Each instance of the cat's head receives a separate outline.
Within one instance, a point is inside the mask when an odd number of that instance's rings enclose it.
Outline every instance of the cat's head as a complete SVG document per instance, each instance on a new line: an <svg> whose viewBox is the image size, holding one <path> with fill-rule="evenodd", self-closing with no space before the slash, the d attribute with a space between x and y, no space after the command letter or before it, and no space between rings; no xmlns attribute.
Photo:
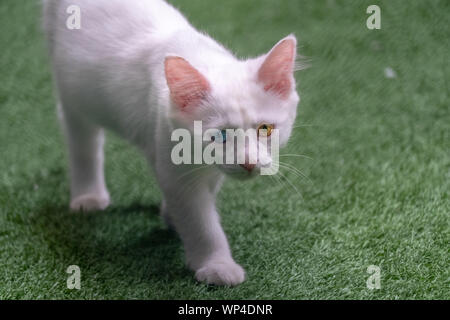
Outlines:
<svg viewBox="0 0 450 320"><path fill-rule="evenodd" d="M236 59L223 61L219 59L205 64L196 63L196 67L182 57L174 56L167 56L165 62L165 75L170 92L171 106L171 117L176 127L183 127L193 132L194 121L202 121L203 130L218 129L223 133L226 139L226 129L254 129L256 133L252 138L247 138L246 142L239 149L235 149L236 161L232 164L223 164L217 165L220 170L234 177L244 178L258 175L262 168L270 167L276 160L271 157L270 142L268 151L261 154L258 134L261 129L266 136L276 131L279 138L279 146L285 145L289 139L296 115L296 111L300 98L297 92L294 76L297 46L296 36L290 35L279 42L266 54L257 58L241 61ZM244 163L237 161L237 154L245 154L245 159ZM248 156L257 150L256 161L251 161ZM212 138L218 144L224 140Z"/></svg>

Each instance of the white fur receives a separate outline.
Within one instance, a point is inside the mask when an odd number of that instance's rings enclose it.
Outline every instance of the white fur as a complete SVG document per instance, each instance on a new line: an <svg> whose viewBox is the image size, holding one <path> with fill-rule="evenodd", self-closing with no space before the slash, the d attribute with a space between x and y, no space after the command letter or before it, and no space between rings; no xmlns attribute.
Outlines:
<svg viewBox="0 0 450 320"><path fill-rule="evenodd" d="M241 166L224 167L210 166L192 171L196 166L174 166L170 158L171 144L170 136L173 129L181 127L189 128L193 119L204 120L204 127L225 128L255 128L261 123L274 123L280 131L280 141L283 145L289 138L299 99L294 86L289 98L284 100L265 92L257 79L257 73L267 55L243 61L237 59L226 49L206 35L196 31L178 11L162 0L45 0L44 5L44 20L52 59L60 116L65 132L69 149L71 184L71 209L76 210L94 210L107 208L109 201L109 195L105 184L103 170L103 128L110 129L140 147L152 166L163 193L162 217L178 231L184 244L187 265L196 272L197 280L220 285L236 285L245 280L244 270L233 260L226 237L221 227L215 203L225 172L244 176L246 172ZM167 56L179 56L184 58L207 78L212 87L211 100L187 116L172 103L164 73L164 61ZM74 4L81 8L81 30L66 29L67 7Z"/></svg>

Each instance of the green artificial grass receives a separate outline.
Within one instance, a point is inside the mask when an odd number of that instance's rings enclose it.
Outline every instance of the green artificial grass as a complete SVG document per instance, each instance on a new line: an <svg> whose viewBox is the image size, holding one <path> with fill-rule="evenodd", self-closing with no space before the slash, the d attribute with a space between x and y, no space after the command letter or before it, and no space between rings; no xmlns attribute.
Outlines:
<svg viewBox="0 0 450 320"><path fill-rule="evenodd" d="M65 148L56 117L49 64L40 27L40 8L37 0L2 0L0 5L0 299L450 299L449 248L450 179L449 40L448 16L450 7L449 1L376 1L382 11L382 30L368 30L366 8L375 1L228 0L224 2L197 0L172 0L197 27L209 33L242 57L258 55L268 50L282 37L292 32L298 36L302 54L312 59L312 67L297 74L302 99L295 130L289 145L282 153L309 155L313 160L287 156L280 159L302 171L310 180L283 169L280 184L265 177L246 182L227 180L217 202L235 259L247 270L247 282L235 288L214 287L196 283L192 273L184 267L182 247L176 235L166 229L158 216L160 193L144 159L135 148L109 134L106 149L106 176L113 203L107 211L88 214L73 214L68 211L69 193ZM78 265L81 269L81 290L69 290L66 286L68 265ZM381 290L369 290L366 285L368 265L381 267ZM383 71L389 67L395 71L397 78L387 79Z"/></svg>

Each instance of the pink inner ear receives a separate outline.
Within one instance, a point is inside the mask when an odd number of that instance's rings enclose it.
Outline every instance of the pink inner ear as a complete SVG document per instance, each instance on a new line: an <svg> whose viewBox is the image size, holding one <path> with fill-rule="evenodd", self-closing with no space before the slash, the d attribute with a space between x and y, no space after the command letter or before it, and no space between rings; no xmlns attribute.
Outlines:
<svg viewBox="0 0 450 320"><path fill-rule="evenodd" d="M165 71L167 83L170 89L171 97L177 106L182 108L199 103L206 95L210 91L210 87L209 83L205 77L185 60L180 57L167 57L165 61Z"/></svg>
<svg viewBox="0 0 450 320"><path fill-rule="evenodd" d="M280 42L270 53L262 65L258 73L258 80L263 83L265 91L270 91L278 95L283 99L287 99L291 91L293 84L293 73L296 48L296 43L294 39L287 39Z"/></svg>

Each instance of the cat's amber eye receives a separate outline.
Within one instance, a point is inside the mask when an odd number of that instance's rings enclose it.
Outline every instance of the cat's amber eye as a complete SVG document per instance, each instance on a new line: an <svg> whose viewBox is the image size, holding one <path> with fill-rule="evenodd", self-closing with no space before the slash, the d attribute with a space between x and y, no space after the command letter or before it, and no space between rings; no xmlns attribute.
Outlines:
<svg viewBox="0 0 450 320"><path fill-rule="evenodd" d="M274 126L270 124L261 124L258 128L257 130L258 136L267 136L267 137L271 136L272 132L273 132Z"/></svg>

